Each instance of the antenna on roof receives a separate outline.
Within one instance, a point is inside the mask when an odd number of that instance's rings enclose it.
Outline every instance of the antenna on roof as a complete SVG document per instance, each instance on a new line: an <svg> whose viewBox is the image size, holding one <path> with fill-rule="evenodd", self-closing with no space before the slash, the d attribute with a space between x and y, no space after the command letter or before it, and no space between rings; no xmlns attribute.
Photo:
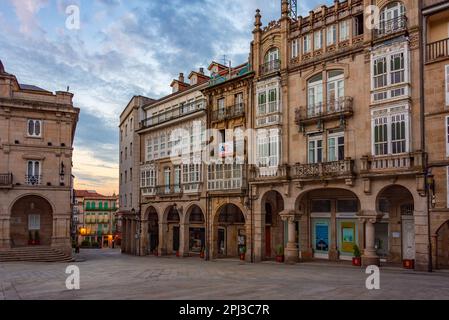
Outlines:
<svg viewBox="0 0 449 320"><path fill-rule="evenodd" d="M70 87L68 85L67 87L67 92L71 91L70 90Z"/></svg>
<svg viewBox="0 0 449 320"><path fill-rule="evenodd" d="M289 17L294 20L297 20L298 15L297 0L289 0Z"/></svg>
<svg viewBox="0 0 449 320"><path fill-rule="evenodd" d="M224 62L222 63L225 67L228 63L227 64L228 60L226 55L225 55L223 55L222 61Z"/></svg>

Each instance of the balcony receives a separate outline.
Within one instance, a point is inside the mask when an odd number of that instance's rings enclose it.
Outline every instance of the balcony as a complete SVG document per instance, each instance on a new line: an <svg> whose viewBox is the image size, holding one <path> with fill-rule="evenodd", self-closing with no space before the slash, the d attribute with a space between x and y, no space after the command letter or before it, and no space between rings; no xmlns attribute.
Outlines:
<svg viewBox="0 0 449 320"><path fill-rule="evenodd" d="M449 57L449 38L441 40L431 43L427 44L426 49L426 62L432 62L440 60L448 59Z"/></svg>
<svg viewBox="0 0 449 320"><path fill-rule="evenodd" d="M211 116L211 120L212 122L216 122L228 120L244 116L245 112L244 103L239 103L235 105L224 109L217 110L213 110Z"/></svg>
<svg viewBox="0 0 449 320"><path fill-rule="evenodd" d="M285 180L289 178L289 168L286 164L281 166L265 167L259 167L257 166L253 167L252 172L252 180L258 182L256 181L277 180Z"/></svg>
<svg viewBox="0 0 449 320"><path fill-rule="evenodd" d="M354 177L354 161L349 158L339 161L321 163L299 164L292 166L290 175L294 179L298 179L303 181L318 180L350 179Z"/></svg>
<svg viewBox="0 0 449 320"><path fill-rule="evenodd" d="M277 60L268 61L260 66L260 74L263 75L264 75L280 71L281 66L281 62L278 58Z"/></svg>
<svg viewBox="0 0 449 320"><path fill-rule="evenodd" d="M225 73L221 72L220 74L214 76L210 79L208 83L209 87L217 85L238 77L243 76L251 72L251 67L249 63L246 64L240 67L228 69Z"/></svg>
<svg viewBox="0 0 449 320"><path fill-rule="evenodd" d="M6 174L0 174L0 188L11 188L13 184L13 177L12 173L8 173Z"/></svg>
<svg viewBox="0 0 449 320"><path fill-rule="evenodd" d="M403 15L396 18L381 22L378 27L378 28L375 29L374 35L375 39L377 39L391 35L403 31L407 29L407 16Z"/></svg>
<svg viewBox="0 0 449 320"><path fill-rule="evenodd" d="M159 197L170 196L181 196L183 192L181 185L164 185L162 186L157 186L156 189L156 193Z"/></svg>
<svg viewBox="0 0 449 320"><path fill-rule="evenodd" d="M402 175L422 173L424 169L425 153L419 151L412 153L407 153L395 155L375 156L364 156L361 160L361 176L381 176Z"/></svg>
<svg viewBox="0 0 449 320"><path fill-rule="evenodd" d="M25 178L25 184L27 185L36 186L41 185L42 181L42 176L40 175L26 175Z"/></svg>
<svg viewBox="0 0 449 320"><path fill-rule="evenodd" d="M156 194L156 187L143 187L142 186L141 191L142 196L155 196Z"/></svg>
<svg viewBox="0 0 449 320"><path fill-rule="evenodd" d="M340 99L323 103L323 102L305 107L301 107L296 110L296 122L299 126L303 126L309 124L322 120L322 121L346 118L353 115L353 97L342 97Z"/></svg>
<svg viewBox="0 0 449 320"><path fill-rule="evenodd" d="M159 125L172 120L194 113L198 111L202 111L206 110L206 104L202 101L195 101L197 102L188 103L177 107L173 109L151 117L141 121L141 128L147 128L153 126Z"/></svg>
<svg viewBox="0 0 449 320"><path fill-rule="evenodd" d="M189 183L183 183L183 190L184 194L192 194L201 192L202 184L201 182L193 182Z"/></svg>

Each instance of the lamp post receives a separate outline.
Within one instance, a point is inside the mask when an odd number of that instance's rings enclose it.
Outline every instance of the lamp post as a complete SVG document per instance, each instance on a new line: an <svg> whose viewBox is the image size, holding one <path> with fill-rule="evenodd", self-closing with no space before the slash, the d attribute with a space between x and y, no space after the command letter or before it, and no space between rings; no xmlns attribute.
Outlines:
<svg viewBox="0 0 449 320"><path fill-rule="evenodd" d="M135 219L137 224L136 229L135 238L137 241L136 255L140 256L140 245L141 227L140 212L135 210L136 209L132 208L131 212L134 217L135 215Z"/></svg>

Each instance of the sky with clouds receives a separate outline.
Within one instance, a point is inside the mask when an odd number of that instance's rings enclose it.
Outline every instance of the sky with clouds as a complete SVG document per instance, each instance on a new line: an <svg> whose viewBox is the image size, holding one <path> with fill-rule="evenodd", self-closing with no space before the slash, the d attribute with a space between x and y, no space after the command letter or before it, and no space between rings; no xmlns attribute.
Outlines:
<svg viewBox="0 0 449 320"><path fill-rule="evenodd" d="M50 0L0 0L0 57L7 72L15 74L21 83L37 85L51 91L64 90L70 85L70 91L75 94L74 103L81 111L76 133L74 159L75 188L94 190L107 194L118 193L118 131L119 115L133 95L141 95L158 98L170 93L169 83L182 71L186 74L201 67L207 67L211 60L220 60L224 54L236 65L245 61L248 57L253 28L255 9L260 8L264 25L280 16L280 0ZM81 21L79 30L66 29L66 7L76 5L80 10ZM334 0L298 0L299 14L306 16L310 10L320 4L331 4Z"/></svg>

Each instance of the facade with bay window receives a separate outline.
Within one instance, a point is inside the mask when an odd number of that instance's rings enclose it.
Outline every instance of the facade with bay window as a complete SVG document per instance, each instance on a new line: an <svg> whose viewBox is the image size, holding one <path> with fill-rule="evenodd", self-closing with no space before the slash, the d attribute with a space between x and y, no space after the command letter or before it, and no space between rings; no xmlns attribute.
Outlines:
<svg viewBox="0 0 449 320"><path fill-rule="evenodd" d="M19 83L15 76L6 72L0 60L0 227L0 250L30 246L30 252L37 246L45 246L71 256L71 236L70 231L72 210L71 206L72 192L72 164L73 140L78 119L79 109L74 107L72 102L73 94L59 91L53 93L38 87Z"/></svg>
<svg viewBox="0 0 449 320"><path fill-rule="evenodd" d="M315 259L343 260L352 258L354 244L362 248L364 264L384 262L399 263L403 260L414 260L417 269L426 269L428 260L428 241L424 177L424 151L421 143L419 89L412 89L411 83L419 84L418 4L413 1L376 1L381 13L379 24L373 31L366 28L364 8L373 3L366 1L352 1L336 2L330 7L320 6L307 16L292 20L288 15L288 3L283 1L281 19L262 28L261 17L257 12L251 53L257 91L264 83L277 82L280 115L277 129L269 131L280 138L268 139L266 134L259 140L257 158L274 167L269 174L263 174L263 168L254 167L250 182L250 191L255 230L254 257L256 261L272 258L277 247L283 246L288 261ZM279 53L279 67L276 71L257 67L275 50ZM264 94L256 96L258 106L268 103L269 89L266 100ZM271 149L280 156L271 158ZM256 113L254 122L256 127L259 122Z"/></svg>

